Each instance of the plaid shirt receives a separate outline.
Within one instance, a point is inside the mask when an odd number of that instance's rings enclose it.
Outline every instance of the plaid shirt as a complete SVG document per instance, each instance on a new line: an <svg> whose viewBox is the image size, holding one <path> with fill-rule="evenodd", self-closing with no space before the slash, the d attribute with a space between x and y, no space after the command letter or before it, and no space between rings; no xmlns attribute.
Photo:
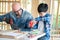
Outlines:
<svg viewBox="0 0 60 40"><path fill-rule="evenodd" d="M46 33L46 37L50 37L50 25L51 15L49 14L47 14L43 17L40 16L35 19L37 22L37 23L34 27L34 29L37 29L38 27L38 23L39 21L43 21L44 23L44 32Z"/></svg>

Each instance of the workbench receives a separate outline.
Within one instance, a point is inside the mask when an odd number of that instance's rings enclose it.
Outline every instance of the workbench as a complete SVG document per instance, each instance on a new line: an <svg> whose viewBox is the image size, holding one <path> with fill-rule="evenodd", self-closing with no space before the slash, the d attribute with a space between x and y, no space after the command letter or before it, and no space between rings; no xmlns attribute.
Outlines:
<svg viewBox="0 0 60 40"><path fill-rule="evenodd" d="M45 35L45 33L39 34L37 34L33 37L27 37L31 35L28 34L32 32L26 32L22 31L24 32L19 32L16 30L10 30L8 31L0 31L0 40L36 40L41 37Z"/></svg>

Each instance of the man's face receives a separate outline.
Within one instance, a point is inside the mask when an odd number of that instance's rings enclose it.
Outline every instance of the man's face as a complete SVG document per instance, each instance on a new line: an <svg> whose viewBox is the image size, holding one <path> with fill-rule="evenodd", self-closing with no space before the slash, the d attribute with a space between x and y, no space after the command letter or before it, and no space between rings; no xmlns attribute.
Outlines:
<svg viewBox="0 0 60 40"><path fill-rule="evenodd" d="M21 7L19 10L13 12L16 13L17 17L19 15L21 15L22 11Z"/></svg>
<svg viewBox="0 0 60 40"><path fill-rule="evenodd" d="M16 13L17 15L21 15L21 11L20 4L18 3L14 3L12 6L12 11Z"/></svg>

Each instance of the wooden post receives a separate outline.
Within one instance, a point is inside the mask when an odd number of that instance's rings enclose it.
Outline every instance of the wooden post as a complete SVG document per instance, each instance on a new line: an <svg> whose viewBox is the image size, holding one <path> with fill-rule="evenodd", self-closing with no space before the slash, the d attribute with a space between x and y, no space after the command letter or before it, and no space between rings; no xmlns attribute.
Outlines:
<svg viewBox="0 0 60 40"><path fill-rule="evenodd" d="M38 16L38 12L37 9L39 2L39 0L32 0L32 11L31 9L32 13L32 14L34 18Z"/></svg>
<svg viewBox="0 0 60 40"><path fill-rule="evenodd" d="M59 7L59 0L58 1L58 6L57 11L56 22L56 29L58 29L58 19Z"/></svg>

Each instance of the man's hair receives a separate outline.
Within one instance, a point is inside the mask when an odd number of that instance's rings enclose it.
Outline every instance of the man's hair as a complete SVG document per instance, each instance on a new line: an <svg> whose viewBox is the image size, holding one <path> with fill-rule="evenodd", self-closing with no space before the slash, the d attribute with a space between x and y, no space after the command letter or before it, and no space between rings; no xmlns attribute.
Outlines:
<svg viewBox="0 0 60 40"><path fill-rule="evenodd" d="M48 9L48 5L44 3L40 3L42 4L39 4L37 9L39 14L41 12L46 12Z"/></svg>

